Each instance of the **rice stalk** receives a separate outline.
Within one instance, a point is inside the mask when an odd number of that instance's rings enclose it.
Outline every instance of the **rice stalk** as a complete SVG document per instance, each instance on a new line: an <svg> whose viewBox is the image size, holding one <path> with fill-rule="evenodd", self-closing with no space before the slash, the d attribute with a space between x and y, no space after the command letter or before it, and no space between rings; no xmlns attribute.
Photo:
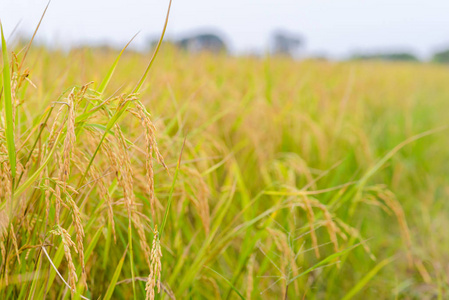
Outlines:
<svg viewBox="0 0 449 300"><path fill-rule="evenodd" d="M162 267L161 260L162 254L161 247L159 239L159 234L158 229L156 224L154 231L154 234L151 251L151 256L150 273L147 281L145 291L146 289L146 300L153 300L155 297L155 290L157 287L157 293L160 293L161 281L161 275Z"/></svg>

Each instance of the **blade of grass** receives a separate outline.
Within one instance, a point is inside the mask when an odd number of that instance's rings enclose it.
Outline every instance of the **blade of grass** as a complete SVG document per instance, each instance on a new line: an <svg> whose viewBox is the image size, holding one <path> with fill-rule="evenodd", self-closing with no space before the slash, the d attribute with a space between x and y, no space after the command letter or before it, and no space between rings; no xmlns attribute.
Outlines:
<svg viewBox="0 0 449 300"><path fill-rule="evenodd" d="M14 197L14 185L16 173L16 156L14 136L13 111L10 68L7 51L6 42L4 36L2 24L0 23L1 38L2 42L3 66L3 90L5 110L6 126L6 137L8 153L8 156L10 164L12 181L12 197Z"/></svg>
<svg viewBox="0 0 449 300"><path fill-rule="evenodd" d="M449 128L449 126L440 126L442 127L435 128L421 133L413 136L405 140L399 144L391 150L380 160L360 179L359 184L360 187L364 187L369 178L374 174L390 159L400 150L405 146L413 142L429 135L443 131Z"/></svg>
<svg viewBox="0 0 449 300"><path fill-rule="evenodd" d="M162 223L160 227L160 238L162 237L164 229L168 216L170 208L173 198L173 194L178 175L182 157L183 150L185 145L186 139L184 139L184 140L179 157L176 169L172 183L169 194L169 197L167 205Z"/></svg>
<svg viewBox="0 0 449 300"><path fill-rule="evenodd" d="M103 299L106 300L112 299L111 298L113 293L121 271L126 255L128 248L126 248L124 253L116 268L112 278L109 285L106 293Z"/></svg>
<svg viewBox="0 0 449 300"><path fill-rule="evenodd" d="M106 269L108 261L108 257L110 248L112 241L112 226L111 222L108 222L107 232L106 237L106 239L104 247L104 253L102 265L103 269Z"/></svg>
<svg viewBox="0 0 449 300"><path fill-rule="evenodd" d="M371 176L372 176L389 160L399 151L405 146L422 138L442 131L447 130L449 126L445 125L447 126L442 126L432 129L410 137L399 144L391 150L370 169L360 180L356 188L356 198L360 198L361 193L366 184ZM354 215L356 208L359 202L354 200L349 210L349 215L352 216Z"/></svg>
<svg viewBox="0 0 449 300"><path fill-rule="evenodd" d="M103 80L97 90L100 94L103 94L109 83L115 70L122 55L127 48L134 39L139 33L139 32L135 34L131 39L124 47L121 51L111 67Z"/></svg>
<svg viewBox="0 0 449 300"><path fill-rule="evenodd" d="M41 271L42 259L42 251L39 255L38 261L37 264L38 267L34 275L34 276L30 290L27 298L29 299L33 299L36 288L39 281L39 276Z"/></svg>
<svg viewBox="0 0 449 300"><path fill-rule="evenodd" d="M219 273L211 268L206 266L206 268L210 270L222 278L231 288L231 289L235 291L236 293L240 298L241 299L246 299L238 290L229 280Z"/></svg>
<svg viewBox="0 0 449 300"><path fill-rule="evenodd" d="M208 248L210 244L213 240L221 224L223 219L228 212L235 194L236 188L236 183L234 178L234 181L228 195L224 195L221 199L217 205L219 209L216 217L213 218L213 225L209 235L204 242L202 247L196 252L198 257L204 254ZM179 260L177 264L174 268L168 281L169 285L173 285L174 281L177 277L183 266L184 262L183 260Z"/></svg>
<svg viewBox="0 0 449 300"><path fill-rule="evenodd" d="M268 216L278 210L288 208L290 207L286 205L277 205L267 210L251 220L241 224L232 230L224 230L226 233L214 239L214 243L212 243L213 238L211 234L204 242L201 248L196 253L194 261L189 265L189 269L178 286L176 292L182 295L183 293L197 276L202 267L214 257L215 257L236 237L243 232L245 232L252 226L253 226L262 219ZM217 220L217 229L220 228L221 220Z"/></svg>
<svg viewBox="0 0 449 300"><path fill-rule="evenodd" d="M31 149L24 163L26 165L30 159L35 148L40 139L42 133L45 127L44 125L46 125L51 114L53 110L54 106L53 106L46 108L46 113L48 110L47 116L44 122L38 125L40 128L38 135ZM19 184L25 171L26 170L22 170L17 181L17 184ZM18 149L18 152L20 152L20 149L24 147L23 146Z"/></svg>
<svg viewBox="0 0 449 300"><path fill-rule="evenodd" d="M48 155L46 159L35 173L28 178L23 184L18 187L15 194L14 193L14 198L16 198L22 194L38 177L39 175L52 158L55 151L57 147L60 136L61 138L61 133L59 133L55 143L54 143L53 147Z"/></svg>
<svg viewBox="0 0 449 300"><path fill-rule="evenodd" d="M128 241L129 251L131 270L132 283L133 295L133 299L136 300L136 296L135 277L135 268L133 251L132 232L132 224L131 226L132 221L130 220L129 219L128 232Z"/></svg>
<svg viewBox="0 0 449 300"><path fill-rule="evenodd" d="M138 93L140 90L145 80L158 52L163 40L166 30L168 23L170 12L172 1L173 0L170 0L168 8L164 25L161 36L156 47L148 65L144 73L135 88L133 92L134 93Z"/></svg>
<svg viewBox="0 0 449 300"><path fill-rule="evenodd" d="M26 48L24 55L18 68L19 72L20 71L27 56L28 52L35 37L40 26L48 8L50 4L51 0L47 2L47 4L42 15L36 28Z"/></svg>
<svg viewBox="0 0 449 300"><path fill-rule="evenodd" d="M361 290L378 272L384 267L393 261L394 259L395 258L391 257L384 260L379 263L369 272L348 292L342 300L348 300L353 298L357 293L361 291Z"/></svg>
<svg viewBox="0 0 449 300"><path fill-rule="evenodd" d="M303 272L292 278L288 281L288 284L290 284L298 278L307 274L318 268L323 266L336 259L341 256L357 247L362 244L359 243L339 252L330 255L313 266Z"/></svg>
<svg viewBox="0 0 449 300"><path fill-rule="evenodd" d="M85 251L84 261L86 262L89 260L92 253L101 235L104 226L101 226L97 231L91 241L89 245ZM75 295L75 299L76 298L82 297L81 296L84 291L84 287L80 280L77 285L77 290ZM78 266L76 272L79 279L82 271L82 270L81 266ZM70 294L68 293L67 293L64 299L68 298Z"/></svg>
<svg viewBox="0 0 449 300"><path fill-rule="evenodd" d="M87 262L90 258L94 249L95 248L100 237L104 226L101 226L97 231L93 237L89 245L85 251L85 261ZM78 268L77 271L77 276L80 276L82 270L80 269L82 268Z"/></svg>

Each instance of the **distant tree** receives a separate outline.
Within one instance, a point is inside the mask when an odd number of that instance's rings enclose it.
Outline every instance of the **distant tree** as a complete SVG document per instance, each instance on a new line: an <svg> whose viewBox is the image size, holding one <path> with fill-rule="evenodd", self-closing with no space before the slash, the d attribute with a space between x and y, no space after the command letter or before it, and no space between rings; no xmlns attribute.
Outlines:
<svg viewBox="0 0 449 300"><path fill-rule="evenodd" d="M357 54L352 57L352 59L359 60L377 60L396 61L403 61L416 62L420 60L414 55L410 53L404 52L398 52L396 53L387 53L365 54Z"/></svg>
<svg viewBox="0 0 449 300"><path fill-rule="evenodd" d="M176 42L176 45L182 49L187 51L196 53L205 51L214 53L227 52L227 47L223 39L216 34L210 33L205 33L201 34L198 34L188 37L183 38Z"/></svg>
<svg viewBox="0 0 449 300"><path fill-rule="evenodd" d="M273 54L277 55L296 56L298 50L303 44L302 38L298 35L290 33L283 31L276 31L272 37L272 43L271 47L273 51Z"/></svg>
<svg viewBox="0 0 449 300"><path fill-rule="evenodd" d="M447 50L435 53L433 56L432 61L438 63L449 63L449 49Z"/></svg>

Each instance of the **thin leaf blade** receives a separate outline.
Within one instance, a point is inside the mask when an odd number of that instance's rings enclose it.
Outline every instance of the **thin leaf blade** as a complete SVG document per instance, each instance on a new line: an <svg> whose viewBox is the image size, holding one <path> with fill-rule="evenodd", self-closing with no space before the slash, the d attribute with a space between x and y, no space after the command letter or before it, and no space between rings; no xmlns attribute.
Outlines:
<svg viewBox="0 0 449 300"><path fill-rule="evenodd" d="M11 79L10 69L5 38L2 25L0 23L1 37L2 43L3 65L3 87L4 103L6 123L6 139L7 143L8 155L11 171L11 176L13 180L13 188L16 174L16 156L14 135L13 112L12 98Z"/></svg>
<svg viewBox="0 0 449 300"><path fill-rule="evenodd" d="M106 300L107 300L111 299L112 295L119 277L126 255L128 249L126 249L122 257L117 266L110 283L106 293L103 299Z"/></svg>

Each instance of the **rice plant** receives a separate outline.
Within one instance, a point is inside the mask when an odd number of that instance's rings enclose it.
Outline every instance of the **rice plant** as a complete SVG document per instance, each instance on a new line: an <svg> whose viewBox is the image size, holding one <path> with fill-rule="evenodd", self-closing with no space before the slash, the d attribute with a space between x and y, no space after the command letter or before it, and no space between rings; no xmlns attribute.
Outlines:
<svg viewBox="0 0 449 300"><path fill-rule="evenodd" d="M6 299L340 299L360 298L443 299L448 295L447 267L449 240L447 236L449 180L445 163L449 159L446 110L449 91L447 68L433 65L352 62L295 61L285 58L230 57L205 53L193 55L162 44L162 38L153 54L127 51L105 53L90 47L65 52L27 45L8 48L2 32L2 92L0 130L0 298Z"/></svg>

